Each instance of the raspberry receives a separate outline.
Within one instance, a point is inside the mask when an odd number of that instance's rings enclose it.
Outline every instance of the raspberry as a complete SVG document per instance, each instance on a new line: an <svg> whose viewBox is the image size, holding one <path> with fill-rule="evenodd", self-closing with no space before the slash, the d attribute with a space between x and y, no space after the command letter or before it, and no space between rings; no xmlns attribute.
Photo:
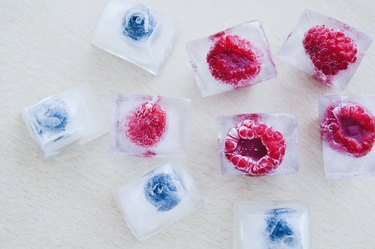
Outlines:
<svg viewBox="0 0 375 249"><path fill-rule="evenodd" d="M156 101L157 100L152 100L144 103L137 108L128 118L126 130L126 135L130 140L132 142L140 146L147 147L151 147L157 144L161 139L166 130L166 124L167 120L166 113Z"/></svg>
<svg viewBox="0 0 375 249"><path fill-rule="evenodd" d="M365 108L353 103L344 103L339 105L332 105L327 108L324 118L321 124L321 131L322 139L327 142L330 147L335 150L341 152L345 152L354 157L360 157L364 156L370 152L375 140L375 122L374 118Z"/></svg>
<svg viewBox="0 0 375 249"><path fill-rule="evenodd" d="M318 25L309 29L305 35L303 42L303 44L305 51L309 56L313 63L317 72L317 77L323 81L339 73L339 71L347 69L349 65L357 60L357 49L353 40L345 35L343 32L327 28L323 25Z"/></svg>
<svg viewBox="0 0 375 249"><path fill-rule="evenodd" d="M228 133L225 142L225 147L224 152L226 157L234 166L237 169L249 176L260 176L269 174L277 168L282 162L285 152L286 145L284 137L280 132L276 131L264 124L250 119L247 119L235 125Z"/></svg>
<svg viewBox="0 0 375 249"><path fill-rule="evenodd" d="M227 35L229 36L221 36L214 44L207 55L206 60L209 66L209 69L213 77L218 80L227 84L233 85L235 87L242 87L248 85L242 81L255 78L261 71L261 65L259 53L250 42L244 39L241 39L237 36Z"/></svg>

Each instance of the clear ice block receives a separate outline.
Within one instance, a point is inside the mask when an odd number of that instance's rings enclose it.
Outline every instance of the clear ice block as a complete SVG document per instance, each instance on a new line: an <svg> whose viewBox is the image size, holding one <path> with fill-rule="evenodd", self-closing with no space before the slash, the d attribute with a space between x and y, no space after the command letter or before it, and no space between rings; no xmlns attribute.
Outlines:
<svg viewBox="0 0 375 249"><path fill-rule="evenodd" d="M297 123L296 119L293 115L280 113L257 113L255 114L241 114L229 116L222 116L218 118L218 135L222 174L229 176L238 176L242 175L251 176L260 176L297 173L298 169Z"/></svg>
<svg viewBox="0 0 375 249"><path fill-rule="evenodd" d="M161 68L165 62L173 47L175 39L175 29L170 19L163 15L151 9L144 5L132 0L127 1L121 0L111 0L107 5L99 21L93 40L94 45L114 55L124 59L134 64L155 75L158 75Z"/></svg>
<svg viewBox="0 0 375 249"><path fill-rule="evenodd" d="M234 230L234 249L309 249L309 221L308 208L306 204L297 202L271 202L269 203L241 203L235 205Z"/></svg>
<svg viewBox="0 0 375 249"><path fill-rule="evenodd" d="M32 136L40 147L46 159L54 157L67 149L76 145L84 144L104 134L108 131L104 119L103 114L88 85L81 85L52 96L43 100L36 104L26 108L23 111L23 118Z"/></svg>
<svg viewBox="0 0 375 249"><path fill-rule="evenodd" d="M204 198L200 190L197 185L188 173L176 163L164 163L154 169L140 178L135 179L115 192L114 197L122 213L127 224L136 238L140 240L145 240L155 235L172 223L180 219L190 213L203 206L204 202Z"/></svg>
<svg viewBox="0 0 375 249"><path fill-rule="evenodd" d="M371 94L360 94L356 95L352 94L331 94L321 96L319 100L319 118L321 129L324 163L326 176L333 179L344 178L352 178L366 176L375 174L375 151L373 147L375 139L375 95Z"/></svg>
<svg viewBox="0 0 375 249"><path fill-rule="evenodd" d="M189 124L191 108L190 100L186 99L179 99L157 96L126 94L113 94L113 113L111 135L111 148L113 153L117 155L144 156L142 157L157 156L175 156L184 155L188 144L189 128Z"/></svg>
<svg viewBox="0 0 375 249"><path fill-rule="evenodd" d="M267 80L277 77L275 65L273 61L268 41L260 21L249 21L210 36L186 43L186 47L199 89L202 96L209 96L252 85Z"/></svg>
<svg viewBox="0 0 375 249"><path fill-rule="evenodd" d="M333 18L309 10L305 10L300 18L296 27L289 35L281 49L279 55L281 59L310 75L314 76L317 80L327 85L340 89L345 88L360 64L365 54L372 42L371 38L365 34Z"/></svg>

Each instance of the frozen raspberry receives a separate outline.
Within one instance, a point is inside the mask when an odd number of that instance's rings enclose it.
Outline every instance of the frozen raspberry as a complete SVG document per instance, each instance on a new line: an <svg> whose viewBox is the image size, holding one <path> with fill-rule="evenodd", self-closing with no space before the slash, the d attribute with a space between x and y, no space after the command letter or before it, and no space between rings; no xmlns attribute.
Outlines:
<svg viewBox="0 0 375 249"><path fill-rule="evenodd" d="M206 58L211 73L214 78L225 83L232 85L235 87L241 87L246 85L243 81L255 78L261 72L261 62L258 55L259 53L248 40L241 39L237 36L228 35L220 37L211 48Z"/></svg>
<svg viewBox="0 0 375 249"><path fill-rule="evenodd" d="M336 151L345 152L355 157L360 157L364 156L370 152L375 140L375 125L374 118L365 108L353 103L346 103L342 104L329 106L326 111L321 126L322 139L327 142L330 147Z"/></svg>
<svg viewBox="0 0 375 249"><path fill-rule="evenodd" d="M234 165L234 167L249 176L260 176L269 174L277 168L282 162L285 152L286 145L284 137L280 132L276 131L264 124L253 120L247 119L234 126L228 133L225 142L225 148L224 150L226 158Z"/></svg>
<svg viewBox="0 0 375 249"><path fill-rule="evenodd" d="M156 101L152 100L153 101L148 101L139 106L128 118L126 130L126 135L130 140L132 142L140 146L146 147L150 147L156 145L162 138L166 130L166 124L167 120L166 113Z"/></svg>
<svg viewBox="0 0 375 249"><path fill-rule="evenodd" d="M327 28L323 25L318 25L308 30L304 37L303 44L305 51L309 56L313 63L317 72L316 77L324 82L325 81L329 82L329 78L339 73L339 71L347 69L349 65L357 60L357 49L353 40L345 35L343 32Z"/></svg>
<svg viewBox="0 0 375 249"><path fill-rule="evenodd" d="M213 41L214 41L224 36L225 35L225 31L220 31L222 32L219 32L215 34L209 36L209 39Z"/></svg>

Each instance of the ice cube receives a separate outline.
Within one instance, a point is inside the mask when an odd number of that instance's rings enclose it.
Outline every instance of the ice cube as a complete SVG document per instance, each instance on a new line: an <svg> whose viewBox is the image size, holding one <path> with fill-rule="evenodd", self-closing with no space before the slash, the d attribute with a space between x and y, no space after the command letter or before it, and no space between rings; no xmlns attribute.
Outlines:
<svg viewBox="0 0 375 249"><path fill-rule="evenodd" d="M272 202L268 203L241 203L235 205L234 232L234 249L309 249L309 227L308 208L306 204L297 202Z"/></svg>
<svg viewBox="0 0 375 249"><path fill-rule="evenodd" d="M310 75L313 75L316 79L325 84L342 90L347 85L361 62L372 41L370 37L363 33L333 18L309 10L305 10L300 18L296 27L289 35L280 51L279 55L281 59Z"/></svg>
<svg viewBox="0 0 375 249"><path fill-rule="evenodd" d="M241 114L229 116L222 116L218 118L218 136L222 175L237 176L243 175L250 176L260 176L297 173L298 169L298 160L297 156L298 152L297 141L297 124L296 119L293 115L281 113L257 113L253 114Z"/></svg>
<svg viewBox="0 0 375 249"><path fill-rule="evenodd" d="M152 156L177 156L184 155L188 142L190 113L191 105L189 99L178 99L158 96L123 94L113 94L113 114L111 136L111 147L114 154L120 155L141 156L145 157Z"/></svg>
<svg viewBox="0 0 375 249"><path fill-rule="evenodd" d="M134 64L155 75L158 75L161 68L165 62L173 47L175 38L175 29L171 20L165 16L151 9L144 5L132 0L127 1L121 0L111 0L107 5L100 19L94 36L93 43L96 46L114 55L124 59Z"/></svg>
<svg viewBox="0 0 375 249"><path fill-rule="evenodd" d="M210 36L186 43L186 47L199 89L202 96L208 96L225 92L235 89L251 85L274 78L277 74L266 35L260 22L258 21L249 21Z"/></svg>
<svg viewBox="0 0 375 249"><path fill-rule="evenodd" d="M23 110L23 117L26 124L35 141L38 143L46 159L51 158L59 154L63 151L77 144L84 144L104 134L108 131L104 119L103 114L88 85L81 85L45 99Z"/></svg>
<svg viewBox="0 0 375 249"><path fill-rule="evenodd" d="M136 238L140 240L145 240L158 233L172 223L201 207L204 203L203 195L197 185L188 173L177 163L164 163L154 169L140 178L135 179L115 192L114 197L122 213L127 224Z"/></svg>
<svg viewBox="0 0 375 249"><path fill-rule="evenodd" d="M332 94L321 96L319 100L319 117L321 128L325 172L327 177L335 179L340 178L350 178L366 176L375 174L375 151L373 147L375 139L375 95L371 94Z"/></svg>

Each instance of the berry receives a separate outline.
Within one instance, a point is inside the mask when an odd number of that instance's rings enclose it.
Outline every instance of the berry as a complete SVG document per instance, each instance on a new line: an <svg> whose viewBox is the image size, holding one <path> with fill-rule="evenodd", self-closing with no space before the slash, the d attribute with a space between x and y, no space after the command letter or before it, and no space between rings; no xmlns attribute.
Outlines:
<svg viewBox="0 0 375 249"><path fill-rule="evenodd" d="M293 227L288 223L287 218L295 213L295 209L283 208L278 208L276 209L272 209L268 214L266 221L266 228L265 230L268 240L267 242L273 244L277 244L279 247L284 244L288 247L296 247L297 239L293 230Z"/></svg>
<svg viewBox="0 0 375 249"><path fill-rule="evenodd" d="M209 66L209 69L213 77L218 80L227 84L233 85L235 87L242 87L249 84L245 82L254 78L261 72L261 63L259 53L249 41L232 35L224 36L220 33L218 33L217 37L220 37L214 44L207 55L206 60ZM216 39L216 35L212 37Z"/></svg>
<svg viewBox="0 0 375 249"><path fill-rule="evenodd" d="M322 139L327 142L330 147L335 150L341 152L345 152L354 157L360 157L364 156L370 152L375 140L375 121L373 116L364 108L354 103L343 103L338 105L336 104L329 106L326 111L324 118L321 124L321 131Z"/></svg>
<svg viewBox="0 0 375 249"><path fill-rule="evenodd" d="M179 179L175 179L177 178L164 173L162 173L154 176L147 181L144 187L144 193L146 198L153 206L157 208L158 211L168 211L170 210L179 204L181 200L178 194L178 190L175 183L179 183Z"/></svg>
<svg viewBox="0 0 375 249"><path fill-rule="evenodd" d="M147 39L153 32L156 25L154 18L150 13L150 12L147 8L143 6L139 6L138 8L131 9L125 16L122 24L123 26L123 34L128 37L135 41L141 41Z"/></svg>
<svg viewBox="0 0 375 249"><path fill-rule="evenodd" d="M68 105L64 101L60 100L55 100L43 103L40 109L35 115L35 120L36 124L35 126L39 134L43 134L45 132L51 132L55 133L64 131L69 121L70 117Z"/></svg>
<svg viewBox="0 0 375 249"><path fill-rule="evenodd" d="M276 131L264 124L250 119L247 119L235 125L227 134L224 151L226 157L234 166L237 169L249 176L257 176L268 175L278 167L282 162L285 152L286 145L284 137L280 132Z"/></svg>
<svg viewBox="0 0 375 249"><path fill-rule="evenodd" d="M157 144L162 138L166 130L167 116L165 111L161 107L155 100L151 100L144 103L137 108L128 118L126 130L126 135L130 140L132 142L140 146L145 147L151 147Z"/></svg>
<svg viewBox="0 0 375 249"><path fill-rule="evenodd" d="M337 74L342 70L346 70L350 64L355 62L357 59L357 49L354 41L342 32L327 28L323 25L317 25L306 32L303 42L303 46L313 63L317 72L316 76L323 81Z"/></svg>

